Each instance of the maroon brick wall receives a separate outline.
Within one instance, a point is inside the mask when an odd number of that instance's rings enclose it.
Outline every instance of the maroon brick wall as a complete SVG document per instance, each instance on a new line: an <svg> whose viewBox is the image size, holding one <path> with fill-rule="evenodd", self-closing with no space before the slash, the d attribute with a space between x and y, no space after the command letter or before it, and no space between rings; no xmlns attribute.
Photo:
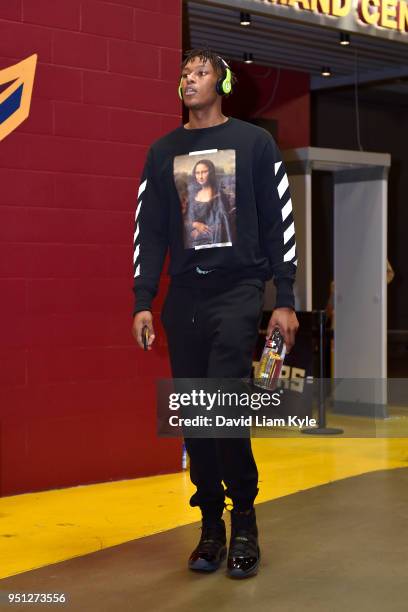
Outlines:
<svg viewBox="0 0 408 612"><path fill-rule="evenodd" d="M36 52L38 60L30 117L12 134L0 142L0 454L0 495L174 471L180 468L180 441L157 439L155 432L155 377L169 375L167 352L159 319L155 317L159 335L155 350L144 355L131 339L133 217L140 174L149 143L180 123L181 109L177 94L181 46L181 0L8 0L0 3L0 70ZM160 306L167 279L163 278L156 308Z"/></svg>

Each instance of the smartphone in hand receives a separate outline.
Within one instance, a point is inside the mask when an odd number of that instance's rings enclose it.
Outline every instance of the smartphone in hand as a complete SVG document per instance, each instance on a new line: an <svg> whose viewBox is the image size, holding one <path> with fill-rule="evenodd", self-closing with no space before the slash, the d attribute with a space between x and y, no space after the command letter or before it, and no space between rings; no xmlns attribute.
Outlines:
<svg viewBox="0 0 408 612"><path fill-rule="evenodd" d="M148 326L146 325L144 325L142 329L142 337L143 347L146 352L148 349L149 330Z"/></svg>

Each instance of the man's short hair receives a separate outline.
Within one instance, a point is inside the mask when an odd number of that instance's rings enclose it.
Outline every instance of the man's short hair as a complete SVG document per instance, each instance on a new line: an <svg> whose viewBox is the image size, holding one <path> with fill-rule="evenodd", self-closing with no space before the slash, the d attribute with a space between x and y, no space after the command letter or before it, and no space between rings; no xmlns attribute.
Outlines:
<svg viewBox="0 0 408 612"><path fill-rule="evenodd" d="M225 75L225 66L220 55L213 51L207 48L200 49L196 48L186 52L186 56L181 65L181 72L183 71L188 62L192 60L197 57L204 63L207 61L209 61L220 78ZM231 72L231 84L233 85L237 82L237 78L230 68Z"/></svg>

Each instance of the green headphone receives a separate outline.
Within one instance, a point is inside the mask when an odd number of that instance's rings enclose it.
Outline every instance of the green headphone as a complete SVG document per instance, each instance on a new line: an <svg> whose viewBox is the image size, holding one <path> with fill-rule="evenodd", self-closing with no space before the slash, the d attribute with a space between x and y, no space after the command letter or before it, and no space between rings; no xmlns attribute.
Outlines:
<svg viewBox="0 0 408 612"><path fill-rule="evenodd" d="M217 80L216 85L216 92L220 95L226 95L232 92L232 75L231 70L226 61L220 56L218 56L224 65L225 69L225 74ZM178 89L178 94L180 99L183 100L182 91L182 77L181 77Z"/></svg>

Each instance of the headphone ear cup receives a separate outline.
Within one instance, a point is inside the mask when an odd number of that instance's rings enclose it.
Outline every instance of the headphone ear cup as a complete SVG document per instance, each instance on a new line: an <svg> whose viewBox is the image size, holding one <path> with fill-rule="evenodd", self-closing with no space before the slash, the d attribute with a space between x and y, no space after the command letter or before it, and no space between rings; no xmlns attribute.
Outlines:
<svg viewBox="0 0 408 612"><path fill-rule="evenodd" d="M225 77L222 83L222 87L224 95L225 94L229 94L231 91L232 87L231 78L232 78L231 71L229 68L227 68Z"/></svg>
<svg viewBox="0 0 408 612"><path fill-rule="evenodd" d="M230 93L232 89L231 76L231 70L227 66L225 76L218 79L216 85L216 91L220 96L225 95Z"/></svg>
<svg viewBox="0 0 408 612"><path fill-rule="evenodd" d="M231 82L227 80L224 80L223 83L223 93L225 94L229 94L231 91Z"/></svg>

